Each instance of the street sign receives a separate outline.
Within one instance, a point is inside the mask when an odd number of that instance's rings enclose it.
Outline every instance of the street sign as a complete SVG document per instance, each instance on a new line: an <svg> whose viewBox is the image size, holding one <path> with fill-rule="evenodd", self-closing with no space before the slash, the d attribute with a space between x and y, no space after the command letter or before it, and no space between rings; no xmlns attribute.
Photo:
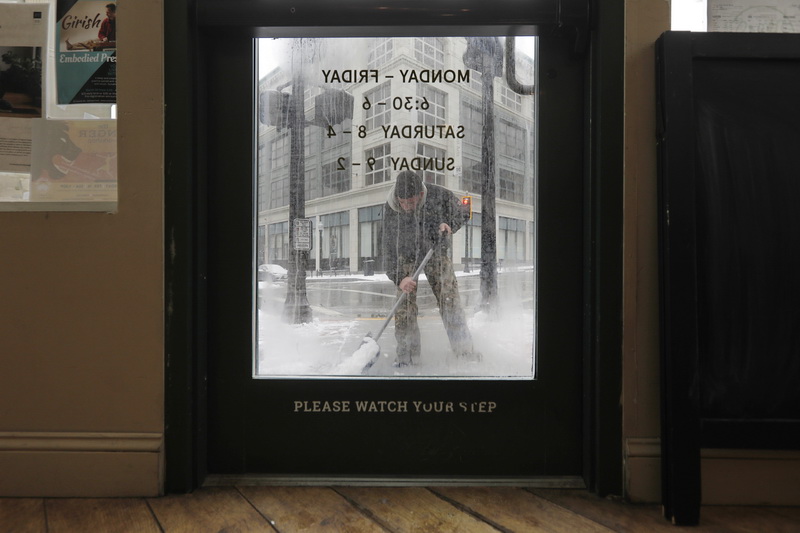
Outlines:
<svg viewBox="0 0 800 533"><path fill-rule="evenodd" d="M300 251L308 251L312 249L312 219L300 219L298 218L293 220L293 233L294 249Z"/></svg>

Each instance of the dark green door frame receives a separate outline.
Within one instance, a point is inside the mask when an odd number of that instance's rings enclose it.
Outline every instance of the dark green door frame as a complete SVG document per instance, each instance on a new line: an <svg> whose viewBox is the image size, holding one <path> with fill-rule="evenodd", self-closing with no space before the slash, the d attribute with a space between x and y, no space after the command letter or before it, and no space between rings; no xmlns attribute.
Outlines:
<svg viewBox="0 0 800 533"><path fill-rule="evenodd" d="M587 443L585 469L588 487L600 495L623 494L622 411L620 400L622 381L622 334L623 252L622 248L623 216L623 140L624 16L625 2L599 2L595 3L595 29L590 36L589 86L587 93L590 111L588 169L585 205L586 224L585 281L585 336L586 416L584 420Z"/></svg>
<svg viewBox="0 0 800 533"><path fill-rule="evenodd" d="M164 3L166 26L165 39L165 406L166 492L188 492L202 484L206 471L206 366L205 281L206 277L205 236L206 205L203 166L198 164L198 146L202 146L204 103L201 86L203 58L198 56L200 36L196 21L194 0L172 0ZM622 493L621 412L619 401L621 386L622 230L622 85L624 6L604 4L602 10L595 10L589 48L587 102L591 111L587 127L588 141L585 212L586 224L584 330L585 358L585 477L589 488L601 495Z"/></svg>
<svg viewBox="0 0 800 533"><path fill-rule="evenodd" d="M206 359L204 311L206 266L203 242L205 222L205 197L202 186L204 181L197 153L200 114L197 110L201 100L196 81L203 61L195 54L198 39L193 0L164 0L165 33L164 37L165 95L165 211L164 215L165 301L165 452L166 456L165 493L189 492L201 485L206 475L205 460L206 419L204 376Z"/></svg>

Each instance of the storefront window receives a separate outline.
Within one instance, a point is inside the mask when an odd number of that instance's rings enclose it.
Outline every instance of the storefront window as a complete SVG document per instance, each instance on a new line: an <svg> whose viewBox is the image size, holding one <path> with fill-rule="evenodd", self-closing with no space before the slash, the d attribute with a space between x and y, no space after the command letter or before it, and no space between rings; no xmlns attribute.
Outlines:
<svg viewBox="0 0 800 533"><path fill-rule="evenodd" d="M258 281L256 377L421 377L533 379L534 375L535 301L534 250L536 169L536 95L518 95L507 85L496 64L480 64L474 50L490 42L502 47L502 39L450 37L271 39L259 43L260 69L257 84L260 104L256 158L261 161L255 179L259 196L255 216L267 229L263 245L268 260L286 269L285 275L269 275ZM287 320L283 305L291 292L293 303L308 301L303 320ZM498 298L487 305L484 282L487 267ZM374 342L380 354L362 361L362 346ZM536 63L533 46L521 60L529 69ZM400 288L405 277L417 283L415 289L406 293ZM295 90L303 90L303 105L292 102ZM415 207L406 209L408 199L417 198ZM422 265L421 275L414 281L414 271ZM495 215L481 216L488 206ZM434 251L423 265L427 250Z"/></svg>

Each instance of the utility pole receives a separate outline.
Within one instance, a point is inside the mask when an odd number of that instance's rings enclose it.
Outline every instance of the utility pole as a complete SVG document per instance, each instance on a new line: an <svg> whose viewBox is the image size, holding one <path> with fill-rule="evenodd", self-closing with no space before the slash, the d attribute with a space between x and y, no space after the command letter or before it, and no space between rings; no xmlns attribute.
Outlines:
<svg viewBox="0 0 800 533"><path fill-rule="evenodd" d="M353 118L353 97L344 90L325 88L315 97L314 108L315 115L313 121L307 121L305 115L305 88L304 71L306 50L304 41L300 39L298 45L298 64L293 68L292 81L272 91L264 91L260 96L259 120L267 126L288 127L290 137L289 184L289 239L290 255L288 268L287 293L282 316L286 322L298 324L311 322L311 310L307 297L306 279L313 239L312 220L305 217L305 128L310 125L327 128L330 132L333 126ZM322 259L322 222L318 217L320 235L319 250L320 263ZM291 84L291 95L280 91Z"/></svg>
<svg viewBox="0 0 800 533"><path fill-rule="evenodd" d="M292 90L288 113L288 124L290 132L289 199L289 231L290 259L288 267L287 292L283 313L284 321L296 324L311 322L311 309L307 298L306 277L309 253L307 249L299 249L296 232L299 220L305 219L305 175L304 132L306 123L304 98L305 86L302 71L302 50L301 51L300 67L293 73Z"/></svg>
<svg viewBox="0 0 800 533"><path fill-rule="evenodd" d="M494 37L467 38L467 49L463 57L465 66L481 73L482 91L482 136L481 159L482 172L481 209L481 269L480 273L481 289L481 308L485 310L495 310L497 301L497 274L496 270L497 258L496 243L497 239L496 216L495 138L494 131L494 77L502 76L503 66L503 50L498 39Z"/></svg>

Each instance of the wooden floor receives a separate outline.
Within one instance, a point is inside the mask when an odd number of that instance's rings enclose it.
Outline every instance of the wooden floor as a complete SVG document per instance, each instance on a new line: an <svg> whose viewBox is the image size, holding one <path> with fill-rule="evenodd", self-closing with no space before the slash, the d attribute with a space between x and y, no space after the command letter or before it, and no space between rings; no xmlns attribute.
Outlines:
<svg viewBox="0 0 800 533"><path fill-rule="evenodd" d="M346 533L377 532L463 533L482 532L669 532L682 531L663 520L658 505L633 505L611 499L601 499L584 491L564 489L528 489L505 487L382 488L362 487L206 487L188 495L172 495L158 498L100 499L0 498L0 532L101 533L129 532L150 533L319 532ZM701 525L687 530L699 533L713 532L800 533L800 507L708 507L702 508Z"/></svg>

